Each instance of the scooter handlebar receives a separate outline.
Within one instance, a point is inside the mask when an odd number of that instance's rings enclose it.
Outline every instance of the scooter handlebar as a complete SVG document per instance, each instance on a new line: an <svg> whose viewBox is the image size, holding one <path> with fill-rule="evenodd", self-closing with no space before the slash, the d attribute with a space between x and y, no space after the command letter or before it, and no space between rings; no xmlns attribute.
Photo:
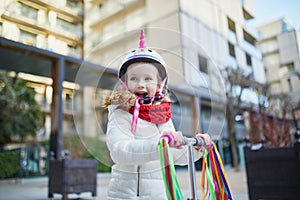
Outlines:
<svg viewBox="0 0 300 200"><path fill-rule="evenodd" d="M196 137L191 138L184 136L181 145L185 145L200 146L205 146L205 142L204 139ZM161 137L167 139L170 146L174 146L175 141L173 135L169 133L166 133Z"/></svg>
<svg viewBox="0 0 300 200"><path fill-rule="evenodd" d="M186 145L201 146L205 146L205 142L204 139L196 137L191 138L185 137L184 138L182 145Z"/></svg>

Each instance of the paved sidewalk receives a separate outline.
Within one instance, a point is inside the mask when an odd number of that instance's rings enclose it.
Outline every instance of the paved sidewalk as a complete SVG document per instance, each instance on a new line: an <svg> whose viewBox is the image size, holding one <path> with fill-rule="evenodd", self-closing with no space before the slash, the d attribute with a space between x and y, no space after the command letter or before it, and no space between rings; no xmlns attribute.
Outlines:
<svg viewBox="0 0 300 200"><path fill-rule="evenodd" d="M14 180L4 180L0 181L0 200L47 200L48 188L48 177L39 177L37 178L32 178L20 179L17 184ZM241 171L237 172L230 168L226 168L226 173L230 188L233 195L233 200L248 200L247 183L245 169L241 167ZM69 194L68 197L69 199L86 200L105 200L106 198L107 186L109 182L110 177L110 173L99 173L97 181L97 197L92 197L90 193L82 193L79 195L73 194ZM189 180L189 175L187 169L181 169L177 171L177 175L184 197L186 198L190 197ZM199 185L201 172L197 171L196 175L196 179L197 185ZM54 198L51 198L57 200L62 199L62 195L58 194L54 194ZM198 193L198 197L200 200L200 196ZM198 191L200 186L197 186Z"/></svg>

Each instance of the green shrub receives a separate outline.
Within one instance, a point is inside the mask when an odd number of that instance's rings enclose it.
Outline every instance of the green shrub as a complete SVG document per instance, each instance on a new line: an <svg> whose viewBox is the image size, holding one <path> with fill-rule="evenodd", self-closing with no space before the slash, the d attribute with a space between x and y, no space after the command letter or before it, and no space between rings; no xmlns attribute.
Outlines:
<svg viewBox="0 0 300 200"><path fill-rule="evenodd" d="M7 151L3 152L0 152L0 177L1 179L10 177L11 176L19 172L20 170L20 165L21 159L20 152L16 151Z"/></svg>
<svg viewBox="0 0 300 200"><path fill-rule="evenodd" d="M35 138L36 132L43 126L42 119L42 113L41 109L39 105L35 99L35 91L33 88L29 87L27 81L22 79L18 78L17 74L14 76L10 76L9 73L0 73L0 128L1 132L0 137L0 146L13 142L22 142L29 138Z"/></svg>

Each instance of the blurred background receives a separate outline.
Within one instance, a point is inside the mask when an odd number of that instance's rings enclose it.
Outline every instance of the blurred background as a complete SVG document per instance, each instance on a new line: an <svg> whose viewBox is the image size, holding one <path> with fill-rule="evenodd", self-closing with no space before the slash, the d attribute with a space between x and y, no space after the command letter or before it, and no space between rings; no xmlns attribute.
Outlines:
<svg viewBox="0 0 300 200"><path fill-rule="evenodd" d="M104 96L117 85L116 75L123 56L138 45L140 29L145 29L147 46L157 50L165 59L168 65L170 92L175 102L172 106L173 120L177 129L190 136L197 132L208 132L217 145L224 164L236 168L245 165L243 147L247 144L260 144L266 147L288 147L294 145L296 127L293 112L299 105L300 96L299 13L299 1L295 0L280 1L268 0L192 0L188 1L131 0L0 0L0 68L1 72L0 87L0 129L1 134L0 139L1 151L9 153L4 160L15 156L12 171L0 170L1 177L47 175L50 159L61 159L67 155L74 159L96 157L100 164L99 171L108 171L111 164L105 144L105 136L108 111L101 106Z"/></svg>

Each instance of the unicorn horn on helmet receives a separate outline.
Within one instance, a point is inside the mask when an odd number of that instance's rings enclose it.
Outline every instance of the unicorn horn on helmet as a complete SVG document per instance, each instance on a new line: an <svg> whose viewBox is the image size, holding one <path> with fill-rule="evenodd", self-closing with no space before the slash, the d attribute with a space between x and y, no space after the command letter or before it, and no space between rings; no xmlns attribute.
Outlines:
<svg viewBox="0 0 300 200"><path fill-rule="evenodd" d="M141 49L145 49L146 48L145 39L144 29L143 28L140 32L140 39L139 48Z"/></svg>

